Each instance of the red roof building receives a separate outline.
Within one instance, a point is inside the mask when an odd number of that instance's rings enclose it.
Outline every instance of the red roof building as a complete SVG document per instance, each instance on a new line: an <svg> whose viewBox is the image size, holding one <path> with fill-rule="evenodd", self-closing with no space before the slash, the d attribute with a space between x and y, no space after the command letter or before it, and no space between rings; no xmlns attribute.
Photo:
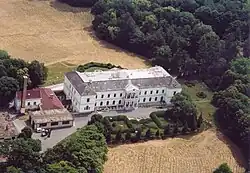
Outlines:
<svg viewBox="0 0 250 173"><path fill-rule="evenodd" d="M60 100L57 97L51 89L47 88L42 88L40 89L41 99L42 97L41 104L41 108L42 110L59 109L63 109L64 107Z"/></svg>

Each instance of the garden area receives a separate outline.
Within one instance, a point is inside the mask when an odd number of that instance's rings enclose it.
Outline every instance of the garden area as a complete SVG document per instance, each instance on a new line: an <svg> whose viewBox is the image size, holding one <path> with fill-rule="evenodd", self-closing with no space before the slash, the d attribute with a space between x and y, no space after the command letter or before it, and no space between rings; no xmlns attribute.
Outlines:
<svg viewBox="0 0 250 173"><path fill-rule="evenodd" d="M203 122L203 118L201 113L198 118L195 114L188 116L182 116L180 111L178 116L174 109L170 109L166 111L159 111L150 113L150 118L144 119L130 119L124 115L102 117L102 115L98 114L93 115L88 123L89 125L93 124L97 126L99 130L103 133L106 138L107 143L111 145L125 143L144 141L155 139L165 139L169 137L174 137L182 135L193 134L201 131L207 126Z"/></svg>

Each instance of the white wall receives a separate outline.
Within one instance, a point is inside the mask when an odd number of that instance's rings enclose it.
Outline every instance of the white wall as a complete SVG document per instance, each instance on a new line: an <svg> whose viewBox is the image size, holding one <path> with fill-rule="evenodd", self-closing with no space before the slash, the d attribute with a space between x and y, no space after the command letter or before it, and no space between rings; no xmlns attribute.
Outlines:
<svg viewBox="0 0 250 173"><path fill-rule="evenodd" d="M25 108L27 109L31 108L30 109L38 107L36 108L38 108L41 103L41 99L39 98L37 99L26 99L25 102ZM15 97L15 101L14 99L16 109L18 112L21 108L21 100L20 100L16 98Z"/></svg>

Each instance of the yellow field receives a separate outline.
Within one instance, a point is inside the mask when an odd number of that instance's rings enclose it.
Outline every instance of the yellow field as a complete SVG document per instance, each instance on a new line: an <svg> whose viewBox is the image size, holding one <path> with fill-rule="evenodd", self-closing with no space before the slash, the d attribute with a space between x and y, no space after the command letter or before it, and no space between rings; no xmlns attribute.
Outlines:
<svg viewBox="0 0 250 173"><path fill-rule="evenodd" d="M36 59L43 62L47 65L51 65L62 61L77 65L91 61L106 62L110 62L116 65L120 65L126 68L141 68L146 66L143 60L136 55L129 53L95 38L90 28L93 17L87 9L72 8L64 4L61 4L53 1L25 0L0 0L0 17L1 21L0 34L0 49L3 49L9 52L12 56L24 59L29 61Z"/></svg>
<svg viewBox="0 0 250 173"><path fill-rule="evenodd" d="M224 162L228 163L234 173L241 173L245 170L241 167L244 163L242 157L235 146L228 147L228 143L223 135L212 130L208 130L188 139L176 138L172 139L151 141L143 143L135 144L122 145L114 148L110 148L108 154L108 160L105 165L104 173L212 173L214 169Z"/></svg>

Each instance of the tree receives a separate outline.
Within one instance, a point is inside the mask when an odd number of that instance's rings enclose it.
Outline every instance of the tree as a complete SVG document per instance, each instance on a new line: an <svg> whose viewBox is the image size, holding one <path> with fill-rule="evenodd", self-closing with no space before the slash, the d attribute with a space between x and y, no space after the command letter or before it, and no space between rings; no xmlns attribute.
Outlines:
<svg viewBox="0 0 250 173"><path fill-rule="evenodd" d="M131 133L129 132L127 132L125 136L125 140L128 141L131 139Z"/></svg>
<svg viewBox="0 0 250 173"><path fill-rule="evenodd" d="M250 73L250 58L239 58L235 60L230 63L231 67L231 70L236 73L238 73L244 75L249 75Z"/></svg>
<svg viewBox="0 0 250 173"><path fill-rule="evenodd" d="M8 52L4 50L0 50L0 60L7 59L11 56L8 55Z"/></svg>
<svg viewBox="0 0 250 173"><path fill-rule="evenodd" d="M17 168L13 166L9 166L8 168L7 166L7 173L23 173L23 171L19 168Z"/></svg>
<svg viewBox="0 0 250 173"><path fill-rule="evenodd" d="M31 128L27 126L22 129L20 135L19 133L19 137L27 138L31 138L32 134L33 133Z"/></svg>
<svg viewBox="0 0 250 173"><path fill-rule="evenodd" d="M122 138L122 135L120 129L117 133L115 138L116 142L120 142Z"/></svg>
<svg viewBox="0 0 250 173"><path fill-rule="evenodd" d="M187 121L185 121L182 131L183 134L186 134L189 130L188 126Z"/></svg>
<svg viewBox="0 0 250 173"><path fill-rule="evenodd" d="M41 143L39 140L29 139L31 138L26 139L22 138L18 138L13 141L10 146L9 149L7 160L8 165L11 165L17 168L20 168L22 171L27 172L31 170L41 169L40 168L40 156L39 152L41 151Z"/></svg>
<svg viewBox="0 0 250 173"><path fill-rule="evenodd" d="M155 134L156 138L159 138L160 134L160 131L158 129Z"/></svg>
<svg viewBox="0 0 250 173"><path fill-rule="evenodd" d="M228 163L224 163L220 165L213 173L234 173L232 171L227 164Z"/></svg>
<svg viewBox="0 0 250 173"><path fill-rule="evenodd" d="M16 93L19 89L18 83L17 82L14 78L5 76L4 76L0 78L0 97L1 97L0 101L0 105L6 105L11 101L14 99Z"/></svg>
<svg viewBox="0 0 250 173"><path fill-rule="evenodd" d="M192 131L198 130L197 129L197 119L196 115L192 115L192 118L190 127Z"/></svg>
<svg viewBox="0 0 250 173"><path fill-rule="evenodd" d="M32 83L32 87L36 87L42 84L43 84L47 77L47 73L48 69L45 67L43 63L39 63L39 62L35 60L30 63L28 67L29 71L29 75Z"/></svg>
<svg viewBox="0 0 250 173"><path fill-rule="evenodd" d="M203 122L203 120L202 111L197 121L197 128L200 128Z"/></svg>
<svg viewBox="0 0 250 173"><path fill-rule="evenodd" d="M171 130L169 125L166 125L164 129L164 135L168 135L172 132L170 132Z"/></svg>
<svg viewBox="0 0 250 173"><path fill-rule="evenodd" d="M152 136L151 131L149 128L146 132L145 136L147 139L151 139L151 134Z"/></svg>
<svg viewBox="0 0 250 173"><path fill-rule="evenodd" d="M141 129L136 129L136 137L137 141L141 140Z"/></svg>
<svg viewBox="0 0 250 173"><path fill-rule="evenodd" d="M83 168L81 171L81 172L79 171L75 168L74 168L72 164L66 161L60 161L60 162L52 164L50 164L48 165L46 171L47 169L47 173L83 173L87 173L87 170Z"/></svg>

